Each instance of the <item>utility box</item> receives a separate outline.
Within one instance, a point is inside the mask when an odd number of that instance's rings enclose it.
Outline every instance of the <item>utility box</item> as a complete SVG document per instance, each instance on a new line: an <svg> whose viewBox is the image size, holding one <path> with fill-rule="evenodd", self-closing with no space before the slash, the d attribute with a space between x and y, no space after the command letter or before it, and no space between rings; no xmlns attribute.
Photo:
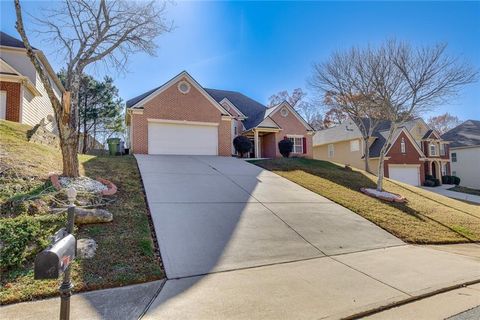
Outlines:
<svg viewBox="0 0 480 320"><path fill-rule="evenodd" d="M57 279L67 268L74 259L76 255L76 239L72 234L68 234L64 229L60 229L55 235L51 245L36 256L34 266L34 279L38 280L43 279Z"/></svg>

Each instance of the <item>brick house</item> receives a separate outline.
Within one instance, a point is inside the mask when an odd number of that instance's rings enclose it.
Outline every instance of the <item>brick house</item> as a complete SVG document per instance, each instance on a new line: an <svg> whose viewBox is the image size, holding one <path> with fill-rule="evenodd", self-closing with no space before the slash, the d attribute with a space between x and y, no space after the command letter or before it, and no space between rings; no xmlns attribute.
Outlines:
<svg viewBox="0 0 480 320"><path fill-rule="evenodd" d="M27 55L22 41L11 36L3 32L0 32L0 119L17 122L34 126L43 120L48 130L52 132L56 132L56 128L53 109L47 94L39 77L33 65ZM47 72L56 95L60 99L64 90L62 85L43 53L39 50L35 49L41 63Z"/></svg>
<svg viewBox="0 0 480 320"><path fill-rule="evenodd" d="M392 142L387 148L384 164L384 176L417 186L424 183L426 175L431 175L441 180L441 176L450 174L449 142L444 140L420 118L407 122L397 129L393 137ZM343 123L335 127L319 131L315 135L313 141L313 155L315 159L327 160L343 164L347 164L360 169L364 169L364 142L360 130L352 119L346 119ZM374 131L368 144L369 148L369 165L372 172L377 171L380 152L386 141L386 137L391 125L389 121L382 121ZM368 127L368 121L364 119L364 125Z"/></svg>
<svg viewBox="0 0 480 320"><path fill-rule="evenodd" d="M314 130L287 102L268 108L260 103L238 92L204 88L184 70L163 85L127 101L126 121L128 134L127 145L133 153L154 154L179 154L232 156L235 152L231 141L240 134L249 137L253 143L251 157L262 158L279 157L278 142L286 137L294 142L293 156L312 157L312 137Z"/></svg>

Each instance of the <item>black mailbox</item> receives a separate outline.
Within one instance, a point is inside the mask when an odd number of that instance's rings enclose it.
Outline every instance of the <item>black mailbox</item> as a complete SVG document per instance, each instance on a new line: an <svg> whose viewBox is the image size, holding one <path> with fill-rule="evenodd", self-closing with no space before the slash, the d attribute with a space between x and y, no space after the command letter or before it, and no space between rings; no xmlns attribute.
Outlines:
<svg viewBox="0 0 480 320"><path fill-rule="evenodd" d="M67 268L76 256L76 239L72 234L68 234L64 229L60 229L53 238L53 243L47 248L38 254L35 259L34 270L34 279L57 279Z"/></svg>

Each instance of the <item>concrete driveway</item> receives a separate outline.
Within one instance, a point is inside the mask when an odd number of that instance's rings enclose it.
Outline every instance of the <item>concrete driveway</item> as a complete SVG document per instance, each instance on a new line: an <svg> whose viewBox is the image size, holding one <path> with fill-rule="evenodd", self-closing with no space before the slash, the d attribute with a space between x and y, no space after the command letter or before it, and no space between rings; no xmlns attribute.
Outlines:
<svg viewBox="0 0 480 320"><path fill-rule="evenodd" d="M407 299L449 286L460 284L480 278L480 266L478 261L455 254L406 245L401 241L373 224L348 210L279 176L239 159L208 156L155 156L137 155L138 161L168 280L145 315L144 319L301 319L340 318Z"/></svg>

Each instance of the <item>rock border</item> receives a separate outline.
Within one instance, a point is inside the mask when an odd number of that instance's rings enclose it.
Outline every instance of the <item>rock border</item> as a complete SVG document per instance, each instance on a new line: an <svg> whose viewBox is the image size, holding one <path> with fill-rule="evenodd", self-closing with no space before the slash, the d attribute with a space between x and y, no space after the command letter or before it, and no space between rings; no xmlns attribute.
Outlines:
<svg viewBox="0 0 480 320"><path fill-rule="evenodd" d="M101 183L105 185L108 189L100 191L99 194L106 196L112 195L116 193L117 192L117 188L115 184L114 184L110 181L109 180L98 177L97 176L96 180ZM56 174L52 173L49 177L50 180L55 189L58 191L62 189L62 187L59 181L59 176Z"/></svg>
<svg viewBox="0 0 480 320"><path fill-rule="evenodd" d="M407 202L407 199L405 197L398 194L388 192L394 196L394 198L390 197L386 197L381 195L379 195L372 193L366 188L360 188L360 191L365 194L371 197L383 200L390 202L405 203Z"/></svg>

